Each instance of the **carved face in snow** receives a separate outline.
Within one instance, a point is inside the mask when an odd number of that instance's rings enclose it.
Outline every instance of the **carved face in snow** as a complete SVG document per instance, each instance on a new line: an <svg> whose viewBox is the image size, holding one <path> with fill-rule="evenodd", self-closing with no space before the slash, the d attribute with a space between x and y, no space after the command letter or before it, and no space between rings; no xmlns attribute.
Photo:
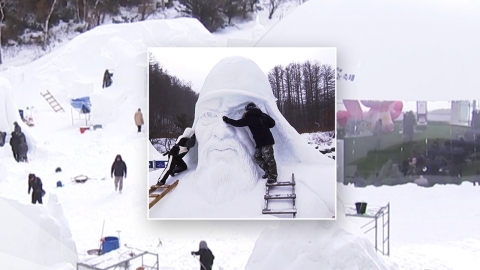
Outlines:
<svg viewBox="0 0 480 270"><path fill-rule="evenodd" d="M198 144L198 166L196 172L196 178L195 185L201 194L205 194L205 199L211 203L218 204L233 199L243 192L250 191L256 183L258 176L257 166L253 160L253 154L255 146L251 133L247 127L234 127L225 123L222 119L222 115L236 120L241 118L245 111L245 106L250 102L256 102L247 96L229 95L227 94L223 97L219 97L206 100L200 104L197 104L196 114L197 116L195 128ZM263 106L257 102L259 106L263 111Z"/></svg>

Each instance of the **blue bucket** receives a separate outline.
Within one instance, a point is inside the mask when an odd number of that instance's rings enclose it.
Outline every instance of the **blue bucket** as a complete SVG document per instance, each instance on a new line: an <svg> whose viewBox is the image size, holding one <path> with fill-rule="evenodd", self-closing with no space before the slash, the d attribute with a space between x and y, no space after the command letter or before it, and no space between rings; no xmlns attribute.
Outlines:
<svg viewBox="0 0 480 270"><path fill-rule="evenodd" d="M104 238L104 242L102 244L102 254L115 250L119 248L119 238L117 237L113 237L109 236Z"/></svg>
<svg viewBox="0 0 480 270"><path fill-rule="evenodd" d="M57 181L56 186L58 187L62 187L63 185L61 181Z"/></svg>

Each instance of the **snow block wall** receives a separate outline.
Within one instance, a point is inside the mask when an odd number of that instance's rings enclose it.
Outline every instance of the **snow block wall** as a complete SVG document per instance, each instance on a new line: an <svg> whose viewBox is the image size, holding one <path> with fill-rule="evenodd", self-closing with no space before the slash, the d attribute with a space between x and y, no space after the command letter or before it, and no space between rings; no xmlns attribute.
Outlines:
<svg viewBox="0 0 480 270"><path fill-rule="evenodd" d="M355 225L346 219L343 207L338 206L338 221L309 221L305 222L281 221L278 227L273 229L266 229L259 237L246 267L247 270L299 269L352 270L364 269L375 270L398 269L395 265L386 262L377 254L373 245ZM339 201L337 205L343 205Z"/></svg>
<svg viewBox="0 0 480 270"><path fill-rule="evenodd" d="M76 247L71 235L70 230L63 214L61 206L56 201L49 201L47 208L41 205L26 205L10 199L0 198L0 215L3 221L0 232L0 260L2 269L51 269L52 265L65 264L75 265L78 259Z"/></svg>
<svg viewBox="0 0 480 270"><path fill-rule="evenodd" d="M14 122L18 123L22 129L23 133L25 134L29 150L28 152L31 153L35 148L38 140L27 125L24 124L20 117L19 110L15 101L13 94L12 87L10 83L6 78L0 77L0 131L7 133L7 142L10 138L10 135L14 128ZM5 144L8 145L8 143Z"/></svg>

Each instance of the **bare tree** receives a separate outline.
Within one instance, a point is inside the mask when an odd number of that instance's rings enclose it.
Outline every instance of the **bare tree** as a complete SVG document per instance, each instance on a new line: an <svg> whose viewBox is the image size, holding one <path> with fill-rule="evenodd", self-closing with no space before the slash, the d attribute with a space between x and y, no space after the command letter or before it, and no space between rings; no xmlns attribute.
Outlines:
<svg viewBox="0 0 480 270"><path fill-rule="evenodd" d="M155 13L156 13L156 8L157 8L156 4L154 4L152 0L142 0L141 4L138 5L138 12L140 15L140 21L144 21L145 20L151 15Z"/></svg>
<svg viewBox="0 0 480 270"><path fill-rule="evenodd" d="M287 1L285 0L269 0L269 19L272 19L273 15L278 8L280 6Z"/></svg>
<svg viewBox="0 0 480 270"><path fill-rule="evenodd" d="M45 51L48 40L49 25L50 19L52 15L55 8L55 6L57 2L57 0L54 0L51 7L48 15L45 22L44 31L44 35L43 48Z"/></svg>
<svg viewBox="0 0 480 270"><path fill-rule="evenodd" d="M0 64L3 64L1 49L2 49L1 40L1 36L2 30L5 25L4 23L5 21L4 9L5 5L6 4L4 0L0 1Z"/></svg>

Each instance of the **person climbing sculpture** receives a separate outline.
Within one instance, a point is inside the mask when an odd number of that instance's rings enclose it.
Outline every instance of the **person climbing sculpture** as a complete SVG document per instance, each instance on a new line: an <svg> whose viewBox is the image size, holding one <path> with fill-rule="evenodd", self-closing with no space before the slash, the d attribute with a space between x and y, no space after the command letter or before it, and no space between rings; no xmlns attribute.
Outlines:
<svg viewBox="0 0 480 270"><path fill-rule="evenodd" d="M254 155L254 160L259 167L265 171L265 174L261 177L264 179L268 178L268 183L275 183L277 180L277 167L274 155L274 150L273 146L275 143L273 136L270 130L275 126L275 122L268 114L263 113L252 101L245 106L245 110L246 110L241 119L237 120L231 119L226 116L222 117L223 121L235 127L243 127L248 126L251 132L256 145Z"/></svg>
<svg viewBox="0 0 480 270"><path fill-rule="evenodd" d="M177 138L176 143L171 149L163 154L168 156L168 163L158 180L157 185L165 185L166 181L169 176L173 176L177 173L187 170L187 164L183 161L183 157L189 152L190 148L194 147L196 140L194 131L190 128L186 128L183 134Z"/></svg>

